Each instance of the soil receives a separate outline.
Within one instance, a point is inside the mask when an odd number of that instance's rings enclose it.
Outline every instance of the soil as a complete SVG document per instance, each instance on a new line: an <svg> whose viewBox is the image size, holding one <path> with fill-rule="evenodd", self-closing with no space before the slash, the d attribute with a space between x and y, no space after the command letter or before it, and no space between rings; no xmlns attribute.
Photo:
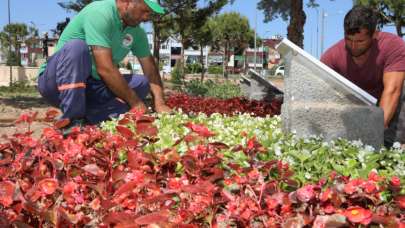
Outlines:
<svg viewBox="0 0 405 228"><path fill-rule="evenodd" d="M48 109L53 108L47 104L46 104L44 100L38 97L19 97L15 98L0 98L0 136L9 135L16 133L26 132L28 126L26 124L22 124L16 125L15 122L21 114L32 112L38 112L38 117L43 118ZM49 123L39 121L35 121L30 127L33 132L34 137L38 138L41 134L43 128L49 126ZM2 141L2 136L0 142Z"/></svg>

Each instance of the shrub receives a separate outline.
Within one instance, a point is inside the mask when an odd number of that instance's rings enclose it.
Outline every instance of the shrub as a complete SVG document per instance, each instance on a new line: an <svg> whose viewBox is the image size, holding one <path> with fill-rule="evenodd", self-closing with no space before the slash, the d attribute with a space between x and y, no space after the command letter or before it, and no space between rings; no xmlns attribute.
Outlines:
<svg viewBox="0 0 405 228"><path fill-rule="evenodd" d="M205 83L201 83L201 81L197 79L193 79L185 84L185 92L192 95L197 96L205 96L208 91L208 89Z"/></svg>
<svg viewBox="0 0 405 228"><path fill-rule="evenodd" d="M209 80L203 83L202 83L198 80L195 79L185 84L185 91L189 94L195 96L213 97L215 98L226 99L240 96L241 94L241 90L238 85L233 84L229 82L219 83Z"/></svg>
<svg viewBox="0 0 405 228"><path fill-rule="evenodd" d="M221 66L209 66L208 69L208 73L211 74L223 74L223 67Z"/></svg>
<svg viewBox="0 0 405 228"><path fill-rule="evenodd" d="M229 82L220 83L216 83L211 80L209 80L205 83L208 89L208 90L206 94L207 97L213 97L223 99L227 99L241 96L242 93L240 87L237 85L233 84Z"/></svg>
<svg viewBox="0 0 405 228"><path fill-rule="evenodd" d="M179 65L180 64L176 64L174 68L172 69L171 76L171 82L175 84L179 85L183 84L184 78L184 72Z"/></svg>
<svg viewBox="0 0 405 228"><path fill-rule="evenodd" d="M190 64L187 64L186 68L185 69L185 73L188 74L197 74L202 72L202 65L199 63L194 63Z"/></svg>

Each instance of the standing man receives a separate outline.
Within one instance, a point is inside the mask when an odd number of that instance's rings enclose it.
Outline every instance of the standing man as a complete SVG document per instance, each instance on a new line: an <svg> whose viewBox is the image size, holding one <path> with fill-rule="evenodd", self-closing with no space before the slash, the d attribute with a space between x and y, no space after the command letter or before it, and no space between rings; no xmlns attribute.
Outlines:
<svg viewBox="0 0 405 228"><path fill-rule="evenodd" d="M49 58L46 65L41 68L38 79L38 88L41 95L51 104L61 109L63 122L67 123L66 127L84 123L95 124L126 112L132 108L147 110L144 101L149 91L152 93L155 112L167 112L171 109L165 104L162 82L155 62L150 52L146 32L139 26L141 22L149 21L152 12L160 14L164 14L164 9L154 0L104 0L94 2L88 5L74 17L63 32L56 46L56 53ZM146 76L136 75L121 75L117 67L130 50L138 59Z"/></svg>
<svg viewBox="0 0 405 228"><path fill-rule="evenodd" d="M48 43L49 41L48 34L49 33L45 32L44 37L42 41L43 47L42 46L43 51L43 55L46 60L48 59Z"/></svg>
<svg viewBox="0 0 405 228"><path fill-rule="evenodd" d="M373 96L378 99L378 104L382 109L384 113L384 127L385 125L384 139L386 147L391 147L395 141L405 145L405 97L403 93L403 84L405 76L405 45L403 40L396 35L384 32L376 31L377 17L373 10L364 6L354 6L346 15L344 19L344 39L333 46L321 57L321 61Z"/></svg>

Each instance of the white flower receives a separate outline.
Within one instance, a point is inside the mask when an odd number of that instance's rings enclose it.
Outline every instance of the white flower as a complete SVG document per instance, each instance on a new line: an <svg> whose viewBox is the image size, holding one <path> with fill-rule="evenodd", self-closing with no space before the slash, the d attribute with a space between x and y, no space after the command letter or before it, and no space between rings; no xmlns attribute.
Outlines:
<svg viewBox="0 0 405 228"><path fill-rule="evenodd" d="M367 145L363 148L368 152L372 152L375 151L375 148L369 145Z"/></svg>
<svg viewBox="0 0 405 228"><path fill-rule="evenodd" d="M275 155L277 156L281 156L282 154L281 149L279 145L275 145L274 147Z"/></svg>
<svg viewBox="0 0 405 228"><path fill-rule="evenodd" d="M399 142L395 142L392 147L395 149L400 149L401 148L401 144Z"/></svg>
<svg viewBox="0 0 405 228"><path fill-rule="evenodd" d="M353 142L352 140L352 145L359 147L362 147L363 145L362 141L360 140L354 140Z"/></svg>

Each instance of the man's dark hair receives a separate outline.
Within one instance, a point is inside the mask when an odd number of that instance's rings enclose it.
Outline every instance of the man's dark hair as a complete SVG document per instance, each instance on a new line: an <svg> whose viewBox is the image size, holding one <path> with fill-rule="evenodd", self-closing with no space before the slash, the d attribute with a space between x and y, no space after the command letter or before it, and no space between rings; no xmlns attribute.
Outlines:
<svg viewBox="0 0 405 228"><path fill-rule="evenodd" d="M352 8L345 16L344 21L344 28L345 34L352 35L356 33L359 33L361 29L367 29L370 36L375 32L378 20L377 16L374 10L371 8L364 6L360 5L357 5Z"/></svg>

